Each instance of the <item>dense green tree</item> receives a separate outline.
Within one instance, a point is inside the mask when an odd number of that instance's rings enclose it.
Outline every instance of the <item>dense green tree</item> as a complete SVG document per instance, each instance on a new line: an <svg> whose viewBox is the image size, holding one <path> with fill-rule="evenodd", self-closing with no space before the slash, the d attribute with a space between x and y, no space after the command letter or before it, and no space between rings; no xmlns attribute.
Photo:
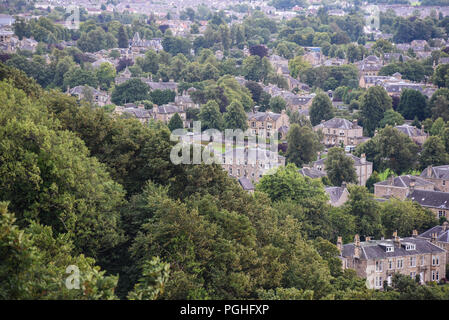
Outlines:
<svg viewBox="0 0 449 320"><path fill-rule="evenodd" d="M384 88L378 86L374 86L369 88L365 94L361 98L361 116L363 123L364 133L369 136L373 136L375 129L379 127L379 123L384 117L384 113L388 110L392 108L392 99L388 95Z"/></svg>
<svg viewBox="0 0 449 320"><path fill-rule="evenodd" d="M242 105L239 101L233 101L227 108L227 110L223 117L224 123L226 129L240 129L244 131L248 128L247 116Z"/></svg>
<svg viewBox="0 0 449 320"><path fill-rule="evenodd" d="M313 126L319 124L323 120L328 120L334 117L334 113L332 103L329 98L325 93L318 93L314 98L309 112L310 116L310 120Z"/></svg>
<svg viewBox="0 0 449 320"><path fill-rule="evenodd" d="M124 28L123 25L121 25L118 31L118 47L121 48L128 48L129 46L128 40L129 42L128 36L126 33Z"/></svg>
<svg viewBox="0 0 449 320"><path fill-rule="evenodd" d="M176 129L183 128L184 128L184 123L182 119L177 112L171 118L167 126L172 131Z"/></svg>
<svg viewBox="0 0 449 320"><path fill-rule="evenodd" d="M435 166L447 164L449 160L449 156L445 149L445 145L441 138L437 136L431 136L423 143L423 149L419 156L419 160L421 168L425 168L431 165Z"/></svg>
<svg viewBox="0 0 449 320"><path fill-rule="evenodd" d="M319 138L318 134L313 131L311 127L307 126L300 126L295 123L290 126L289 131L287 137L288 146L286 156L287 161L295 164L296 166L301 167L305 164L307 164L316 159L318 150L319 152L323 147Z"/></svg>
<svg viewBox="0 0 449 320"><path fill-rule="evenodd" d="M118 105L122 105L126 103L131 103L137 101L151 99L149 92L149 86L143 82L139 79L131 79L121 84L116 86L113 91L111 97L112 102Z"/></svg>
<svg viewBox="0 0 449 320"><path fill-rule="evenodd" d="M223 130L224 124L223 117L216 102L211 100L202 106L200 111L199 118L201 122L202 130L208 129L212 129Z"/></svg>
<svg viewBox="0 0 449 320"><path fill-rule="evenodd" d="M357 183L358 179L354 165L354 160L346 155L344 149L336 147L330 149L327 156L325 160L326 171L329 178L332 184L336 186L341 186L343 182L350 183Z"/></svg>
<svg viewBox="0 0 449 320"><path fill-rule="evenodd" d="M430 111L427 105L426 97L420 92L416 90L406 89L402 91L399 104L397 109L399 113L401 113L404 117L406 119L410 120L416 117L420 120L423 120L430 116Z"/></svg>
<svg viewBox="0 0 449 320"><path fill-rule="evenodd" d="M279 113L286 109L286 102L283 98L279 96L275 96L270 99L269 108L272 112Z"/></svg>
<svg viewBox="0 0 449 320"><path fill-rule="evenodd" d="M385 111L383 119L380 122L378 127L383 128L388 125L393 126L401 125L404 124L404 117L400 114L402 113L397 112L392 109Z"/></svg>

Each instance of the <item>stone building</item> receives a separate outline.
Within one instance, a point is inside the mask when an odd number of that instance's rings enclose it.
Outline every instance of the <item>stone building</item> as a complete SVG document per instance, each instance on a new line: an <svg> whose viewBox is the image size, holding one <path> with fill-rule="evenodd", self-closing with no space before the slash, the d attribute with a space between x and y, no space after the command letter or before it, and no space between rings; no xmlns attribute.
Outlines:
<svg viewBox="0 0 449 320"><path fill-rule="evenodd" d="M229 175L238 179L244 177L248 178L253 183L258 182L263 175L268 171L272 169L277 168L280 166L285 166L285 157L278 155L278 153L266 149L260 148L237 147L222 154L222 167Z"/></svg>
<svg viewBox="0 0 449 320"><path fill-rule="evenodd" d="M104 106L111 103L110 97L107 92L101 91L98 87L98 89L88 86L77 86L73 88L72 89L68 88L68 93L71 95L76 96L79 100L86 99L92 99L92 102L100 106ZM89 98L88 95L92 95Z"/></svg>
<svg viewBox="0 0 449 320"><path fill-rule="evenodd" d="M440 191L445 192L449 192L449 165L444 165L442 166L434 166L436 167L431 166L427 167L421 174L420 177L435 184L436 188Z"/></svg>
<svg viewBox="0 0 449 320"><path fill-rule="evenodd" d="M283 127L289 127L289 119L284 109L280 114L271 112L253 112L247 113L248 126L251 131L252 135L261 135L266 134L267 137L271 137L275 133L276 133Z"/></svg>
<svg viewBox="0 0 449 320"><path fill-rule="evenodd" d="M334 118L327 121L323 121L323 122L313 127L313 131L317 131L321 130L323 134L323 138L322 143L328 147L339 146L343 145L344 146L350 145L355 146L359 144L366 139L363 136L363 128L357 124L356 119L352 122L346 119L338 118Z"/></svg>
<svg viewBox="0 0 449 320"><path fill-rule="evenodd" d="M449 224L446 220L441 226L436 226L426 231L419 235L419 238L422 238L432 242L433 243L443 249L446 250L446 261L448 264L449 260Z"/></svg>
<svg viewBox="0 0 449 320"><path fill-rule="evenodd" d="M433 243L417 236L417 232L415 230L413 237L399 238L395 232L393 239L379 240L373 240L368 237L362 242L357 234L353 243L343 245L340 236L337 242L337 246L340 250L342 263L344 269L354 269L358 276L366 279L367 287L373 289L382 289L385 281L390 285L392 282L392 276L397 273L409 276L414 280L418 275L422 284L431 281L439 281L445 277L446 267L446 251Z"/></svg>
<svg viewBox="0 0 449 320"><path fill-rule="evenodd" d="M409 199L420 204L421 206L430 210L434 213L437 219L442 217L449 218L449 193L445 192L434 191L420 190L413 190L408 196Z"/></svg>
<svg viewBox="0 0 449 320"><path fill-rule="evenodd" d="M343 186L339 187L331 186L333 187L325 187L325 191L328 195L330 199L328 203L335 207L339 207L343 205L349 198L349 192L344 184Z"/></svg>
<svg viewBox="0 0 449 320"><path fill-rule="evenodd" d="M419 177L408 175L403 175L405 176L391 177L384 181L380 182L374 184L374 193L375 197L380 198L387 198L394 197L398 199L402 200L406 199L409 194L414 190L422 190L435 191L435 184Z"/></svg>
<svg viewBox="0 0 449 320"><path fill-rule="evenodd" d="M417 144L422 146L427 139L429 135L428 133L424 132L424 128L419 129L414 126L410 126L410 125L405 124L403 125L395 126L396 129L405 134Z"/></svg>
<svg viewBox="0 0 449 320"><path fill-rule="evenodd" d="M354 167L356 171L358 179L358 185L364 186L371 175L373 170L373 163L366 160L366 157L363 153L360 159L352 154L347 153L346 156L351 157L354 162ZM319 159L313 163L313 168L317 170L321 171L325 173L326 172L325 163L325 159Z"/></svg>

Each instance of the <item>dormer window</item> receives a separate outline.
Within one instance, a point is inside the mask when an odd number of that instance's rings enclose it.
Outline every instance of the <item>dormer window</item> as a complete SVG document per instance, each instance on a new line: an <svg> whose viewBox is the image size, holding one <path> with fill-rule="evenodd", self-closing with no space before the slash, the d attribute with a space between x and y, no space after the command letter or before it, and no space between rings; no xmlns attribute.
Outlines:
<svg viewBox="0 0 449 320"><path fill-rule="evenodd" d="M394 247L392 246L386 246L386 252L394 252Z"/></svg>
<svg viewBox="0 0 449 320"><path fill-rule="evenodd" d="M406 244L405 248L406 248L407 251L414 250L416 250L416 245L414 244Z"/></svg>

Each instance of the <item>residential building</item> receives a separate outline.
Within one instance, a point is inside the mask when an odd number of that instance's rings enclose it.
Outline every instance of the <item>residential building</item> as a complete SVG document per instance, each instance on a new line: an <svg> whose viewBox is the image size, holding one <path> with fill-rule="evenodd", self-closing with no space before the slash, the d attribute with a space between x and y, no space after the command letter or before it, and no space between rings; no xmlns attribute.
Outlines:
<svg viewBox="0 0 449 320"><path fill-rule="evenodd" d="M393 274L398 273L409 276L414 280L418 275L422 284L432 281L438 282L445 277L446 269L446 251L433 243L417 236L416 230L413 237L399 238L395 232L393 239L379 240L372 240L369 236L362 242L357 234L353 243L343 245L340 236L336 243L341 253L341 258L344 269L354 269L359 277L366 278L367 287L371 289L383 289L384 281L391 286Z"/></svg>
<svg viewBox="0 0 449 320"><path fill-rule="evenodd" d="M446 220L441 226L436 226L424 232L417 237L422 238L423 238L433 243L446 251L446 263L449 263L449 224Z"/></svg>
<svg viewBox="0 0 449 320"><path fill-rule="evenodd" d="M72 88L73 89L68 88L68 93L71 95L76 96L79 100L86 99L92 99L91 103L92 102L100 106L104 106L111 103L109 94L107 92L101 91L98 87L98 89L88 86L79 86ZM90 97L85 95L91 95Z"/></svg>
<svg viewBox="0 0 449 320"><path fill-rule="evenodd" d="M281 166L285 166L285 157L281 156L276 152L259 147L255 148L243 147L237 147L225 152L222 156L222 166L225 171L227 171L230 176L237 178L247 177L252 182L258 182L263 175L268 171Z"/></svg>
<svg viewBox="0 0 449 320"><path fill-rule="evenodd" d="M167 124L170 120L177 112L179 116L180 116L184 123L184 127L187 127L186 116L186 112L181 109L177 106L172 104L168 104L159 106L154 105L152 110L153 118L157 120L161 121Z"/></svg>
<svg viewBox="0 0 449 320"><path fill-rule="evenodd" d="M440 191L445 192L449 192L449 165L443 165L441 166L434 166L436 167L431 166L427 167L421 174L420 177L435 184L436 188Z"/></svg>
<svg viewBox="0 0 449 320"><path fill-rule="evenodd" d="M329 202L332 206L337 207L339 207L343 205L349 198L349 193L345 185L344 185L340 187L330 186L332 187L325 187L325 191L328 195L330 199Z"/></svg>
<svg viewBox="0 0 449 320"><path fill-rule="evenodd" d="M334 118L327 121L322 121L322 123L313 127L313 131L317 131L321 130L323 134L323 138L322 143L328 147L337 146L346 146L348 145L355 146L362 142L364 138L363 135L363 128L357 124L356 120L352 121L352 122L346 119L338 118Z"/></svg>
<svg viewBox="0 0 449 320"><path fill-rule="evenodd" d="M380 182L374 184L374 193L375 197L382 198L387 198L394 197L401 200L405 200L410 193L414 190L420 190L435 191L435 184L426 180L422 178L410 175L402 175L404 176L393 177L389 177L387 180Z"/></svg>
<svg viewBox="0 0 449 320"><path fill-rule="evenodd" d="M352 154L348 153L345 155L349 157L354 160L354 167L356 171L357 175L358 185L364 186L371 175L373 170L373 163L366 160L366 158L364 154L359 158ZM327 159L319 159L313 163L313 168L317 170L321 171L325 173L326 172L325 161Z"/></svg>
<svg viewBox="0 0 449 320"><path fill-rule="evenodd" d="M423 207L428 209L434 213L436 218L438 219L442 217L449 218L449 193L445 192L436 191L420 190L414 190L406 197L411 200L418 203Z"/></svg>
<svg viewBox="0 0 449 320"><path fill-rule="evenodd" d="M265 136L270 137L275 133L279 132L279 128L280 130L284 126L289 126L289 120L288 116L284 109L280 114L267 111L268 112L253 112L247 113L248 123L249 128L252 134L257 135L267 135Z"/></svg>
<svg viewBox="0 0 449 320"><path fill-rule="evenodd" d="M299 170L299 173L306 177L308 177L314 179L325 177L327 175L322 171L318 170L314 168L307 167L303 167L303 168Z"/></svg>
<svg viewBox="0 0 449 320"><path fill-rule="evenodd" d="M410 138L416 143L419 145L423 145L424 143L427 139L429 135L428 133L424 132L424 128L419 129L414 126L413 126L406 124L402 124L404 125L395 126L395 128L405 134Z"/></svg>

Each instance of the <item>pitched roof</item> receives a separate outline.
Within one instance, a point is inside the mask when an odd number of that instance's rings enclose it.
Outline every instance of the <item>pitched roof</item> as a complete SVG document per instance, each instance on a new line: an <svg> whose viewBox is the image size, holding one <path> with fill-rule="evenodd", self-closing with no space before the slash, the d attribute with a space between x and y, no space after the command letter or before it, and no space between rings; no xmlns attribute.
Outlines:
<svg viewBox="0 0 449 320"><path fill-rule="evenodd" d="M427 168L421 173L420 177L425 178L427 178L448 179L449 181L449 165L441 165L443 166L438 166L434 167L432 166Z"/></svg>
<svg viewBox="0 0 449 320"><path fill-rule="evenodd" d="M249 190L254 190L254 186L250 180L246 177L242 177L238 179L238 180L243 189L246 190L251 191Z"/></svg>
<svg viewBox="0 0 449 320"><path fill-rule="evenodd" d="M346 153L346 157L347 156L353 159L354 163L355 166L359 166L365 164L372 164L372 162L366 161L363 164L361 158L359 158L354 155L350 153ZM326 158L322 158L314 162L314 165L323 165L325 162Z"/></svg>
<svg viewBox="0 0 449 320"><path fill-rule="evenodd" d="M313 168L303 168L299 170L299 173L312 179L319 178L326 176L326 174L321 171L318 170Z"/></svg>
<svg viewBox="0 0 449 320"><path fill-rule="evenodd" d="M395 126L395 128L410 137L414 137L423 136L428 135L419 129L414 126L410 126L410 125L405 124L403 125Z"/></svg>
<svg viewBox="0 0 449 320"><path fill-rule="evenodd" d="M270 112L251 112L247 113L248 120L265 121L269 118L275 121L281 116L281 114Z"/></svg>
<svg viewBox="0 0 449 320"><path fill-rule="evenodd" d="M435 226L419 235L419 237L430 239L432 238L432 234L435 233L437 234L437 241L442 242L449 243L449 228L443 226L445 225L441 226Z"/></svg>
<svg viewBox="0 0 449 320"><path fill-rule="evenodd" d="M419 177L414 176L410 175L405 175L401 176L395 177L390 180L391 179L388 179L384 181L376 183L375 185L388 185L398 187L403 187L405 188L410 187L410 182L415 182L415 186L420 186L433 185L433 183Z"/></svg>
<svg viewBox="0 0 449 320"><path fill-rule="evenodd" d="M401 243L400 247L394 246L394 243L394 239L380 240L375 240L360 242L361 249L360 252L360 259L363 260L380 259L405 256L428 253L438 253L446 251L424 239L410 237L400 239ZM354 242L349 244L343 245L342 256L345 257L352 257L354 254ZM415 244L415 250L406 250L405 245L408 244ZM385 247L393 245L395 249L391 252L386 252Z"/></svg>
<svg viewBox="0 0 449 320"><path fill-rule="evenodd" d="M417 202L421 205L426 207L430 207L440 209L449 209L449 193L435 191L417 190L412 191L407 197L413 201Z"/></svg>
<svg viewBox="0 0 449 320"><path fill-rule="evenodd" d="M346 189L345 187L326 187L325 190L328 195L329 195L331 203L335 203L339 201Z"/></svg>
<svg viewBox="0 0 449 320"><path fill-rule="evenodd" d="M315 128L324 128L343 129L361 129L362 127L346 119L340 118L334 118L329 120L315 126Z"/></svg>

